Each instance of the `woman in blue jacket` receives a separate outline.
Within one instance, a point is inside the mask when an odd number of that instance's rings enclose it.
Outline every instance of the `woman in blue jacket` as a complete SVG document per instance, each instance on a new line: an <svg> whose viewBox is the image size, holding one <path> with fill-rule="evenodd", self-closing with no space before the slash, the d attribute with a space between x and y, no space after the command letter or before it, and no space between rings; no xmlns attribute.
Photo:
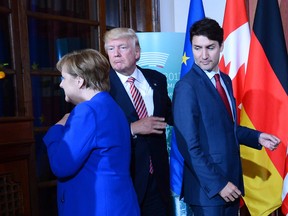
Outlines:
<svg viewBox="0 0 288 216"><path fill-rule="evenodd" d="M58 211L60 216L84 216L120 216L135 216L139 215L139 208L129 171L131 150L130 137L130 130L125 116L123 112L110 96L108 92L110 88L109 81L109 64L106 58L97 51L90 49L85 50L77 51L65 55L56 65L58 70L61 71L62 79L60 86L64 90L66 101L76 105L70 114L66 114L61 120L51 127L45 136L44 141L47 147L51 167L53 172L58 177L57 194Z"/></svg>

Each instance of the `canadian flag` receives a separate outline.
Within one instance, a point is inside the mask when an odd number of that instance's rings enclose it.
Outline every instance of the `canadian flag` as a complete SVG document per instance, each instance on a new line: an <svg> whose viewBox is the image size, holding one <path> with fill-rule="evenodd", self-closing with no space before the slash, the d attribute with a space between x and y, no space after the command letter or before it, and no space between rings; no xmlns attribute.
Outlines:
<svg viewBox="0 0 288 216"><path fill-rule="evenodd" d="M224 38L224 49L221 56L219 66L221 71L229 75L232 80L234 95L236 99L236 104L238 108L237 113L237 118L239 124L240 120L240 114L245 77L248 59L250 43L250 31L246 9L244 0L227 0L226 3L223 22ZM244 202L241 198L240 207L244 206Z"/></svg>
<svg viewBox="0 0 288 216"><path fill-rule="evenodd" d="M232 80L234 95L236 99L238 118L238 123L239 121L240 111L241 107L241 103L244 86L245 76L247 65L250 43L250 31L246 9L244 0L227 0L226 3L224 17L223 25L224 33L224 49L221 56L219 66L221 71L229 75Z"/></svg>

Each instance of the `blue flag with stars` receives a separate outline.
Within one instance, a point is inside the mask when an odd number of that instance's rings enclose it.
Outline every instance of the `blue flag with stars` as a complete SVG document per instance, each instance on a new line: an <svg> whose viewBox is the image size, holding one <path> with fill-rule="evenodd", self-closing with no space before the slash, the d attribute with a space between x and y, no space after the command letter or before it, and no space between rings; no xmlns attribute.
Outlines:
<svg viewBox="0 0 288 216"><path fill-rule="evenodd" d="M194 60L192 52L192 48L190 38L190 28L195 22L200 20L204 18L205 16L203 7L202 0L191 0L190 3L189 12L187 22L186 32L185 39L184 49L182 58L182 62L181 69L180 78L186 74L191 68L194 62Z"/></svg>
<svg viewBox="0 0 288 216"><path fill-rule="evenodd" d="M194 62L193 54L192 53L192 48L190 40L190 28L195 22L204 18L205 17L204 12L202 0L191 0L190 3L188 15L186 31L184 49L182 59L181 71L180 75L180 79L190 70ZM171 144L170 159L170 172L171 176L170 179L170 183L171 189L175 194L180 195L182 186L182 182L183 168L184 162L183 158L178 150L175 135L173 130L172 132Z"/></svg>

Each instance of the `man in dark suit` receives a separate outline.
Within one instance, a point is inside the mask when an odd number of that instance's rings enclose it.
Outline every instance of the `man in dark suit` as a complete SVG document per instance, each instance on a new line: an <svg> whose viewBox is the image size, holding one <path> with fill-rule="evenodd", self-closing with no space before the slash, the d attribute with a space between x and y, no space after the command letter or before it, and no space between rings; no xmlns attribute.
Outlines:
<svg viewBox="0 0 288 216"><path fill-rule="evenodd" d="M231 78L225 74L219 71L218 65L219 61L220 53L223 49L223 30L216 21L208 18L204 18L193 25L190 30L190 37L194 59L195 62L191 69L175 86L172 105L176 138L179 150L185 160L182 192L181 196L184 196L184 201L189 204L194 214L198 216L237 216L239 207L239 199L244 193L239 143L244 144L253 148L260 149L264 146L273 151L278 145L280 140L275 136L237 125L237 116L235 102L233 95ZM220 86L217 77L219 77L223 92L223 96L227 98L227 107L216 89Z"/></svg>
<svg viewBox="0 0 288 216"><path fill-rule="evenodd" d="M106 32L104 38L105 46L105 50L108 55L110 63L112 68L110 72L111 95L124 111L130 124L132 144L131 174L141 210L141 215L154 216L169 215L171 198L169 183L169 168L167 147L165 131L167 124L172 125L172 120L171 101L168 96L167 87L167 81L164 75L154 70L140 68L136 66L136 62L140 59L140 47L137 35L132 29L126 28L116 28ZM137 114L138 110L137 105L139 98L144 99L145 109L148 114L144 117ZM141 95L136 99L134 97L135 91L139 91ZM129 80L132 78L134 81L134 88ZM131 87L133 89L131 94Z"/></svg>

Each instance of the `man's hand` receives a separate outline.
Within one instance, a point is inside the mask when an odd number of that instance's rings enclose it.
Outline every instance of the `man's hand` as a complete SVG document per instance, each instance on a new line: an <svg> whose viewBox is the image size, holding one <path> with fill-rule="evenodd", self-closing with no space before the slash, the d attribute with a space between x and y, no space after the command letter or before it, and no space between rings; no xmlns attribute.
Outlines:
<svg viewBox="0 0 288 216"><path fill-rule="evenodd" d="M265 133L261 133L259 137L259 138L258 142L263 146L273 151L274 150L277 148L280 142L280 139L277 137L273 135Z"/></svg>
<svg viewBox="0 0 288 216"><path fill-rule="evenodd" d="M142 134L142 135L147 134L162 134L166 128L167 124L165 121L165 118L159 117L150 116L139 120L135 122L131 123L131 130L133 135Z"/></svg>
<svg viewBox="0 0 288 216"><path fill-rule="evenodd" d="M228 182L226 186L219 192L219 194L226 202L230 202L235 201L235 199L239 198L241 196L241 192L233 183L229 182Z"/></svg>

